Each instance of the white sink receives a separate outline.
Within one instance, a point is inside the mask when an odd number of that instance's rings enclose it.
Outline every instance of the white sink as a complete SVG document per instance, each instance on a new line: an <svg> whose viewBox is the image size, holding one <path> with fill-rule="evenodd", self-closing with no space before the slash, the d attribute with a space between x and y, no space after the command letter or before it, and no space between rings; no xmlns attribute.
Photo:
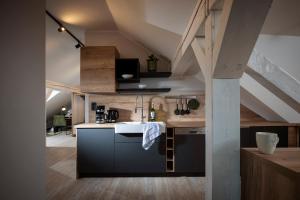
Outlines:
<svg viewBox="0 0 300 200"><path fill-rule="evenodd" d="M143 133L143 128L148 122L140 123L142 122L120 122L115 124L115 133ZM165 133L166 131L166 124L163 122L155 122L159 124L161 133ZM151 123L153 123L152 121Z"/></svg>

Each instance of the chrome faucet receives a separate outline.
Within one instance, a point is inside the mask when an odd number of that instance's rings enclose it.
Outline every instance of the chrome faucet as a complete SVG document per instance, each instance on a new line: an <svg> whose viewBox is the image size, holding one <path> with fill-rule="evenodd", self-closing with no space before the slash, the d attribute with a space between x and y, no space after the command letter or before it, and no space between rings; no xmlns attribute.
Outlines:
<svg viewBox="0 0 300 200"><path fill-rule="evenodd" d="M141 99L141 106L138 106L138 104L139 94L136 98L136 100L135 113L137 113L137 110L140 109L141 109L141 123L144 123L144 118L145 118L144 114L143 99L143 95L140 95Z"/></svg>

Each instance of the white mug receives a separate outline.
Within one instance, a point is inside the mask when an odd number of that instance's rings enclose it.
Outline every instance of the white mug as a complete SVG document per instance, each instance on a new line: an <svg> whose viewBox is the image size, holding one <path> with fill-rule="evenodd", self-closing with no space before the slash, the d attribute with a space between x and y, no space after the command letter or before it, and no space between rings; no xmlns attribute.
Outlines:
<svg viewBox="0 0 300 200"><path fill-rule="evenodd" d="M265 154L273 154L279 141L279 138L277 134L276 133L260 132L256 132L256 140L257 146L259 150L260 151Z"/></svg>

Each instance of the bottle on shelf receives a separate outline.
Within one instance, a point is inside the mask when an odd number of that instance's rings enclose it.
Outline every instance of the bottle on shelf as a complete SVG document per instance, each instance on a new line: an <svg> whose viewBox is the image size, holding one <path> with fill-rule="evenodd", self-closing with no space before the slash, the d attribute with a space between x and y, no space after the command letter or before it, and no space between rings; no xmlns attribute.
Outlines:
<svg viewBox="0 0 300 200"><path fill-rule="evenodd" d="M153 121L151 122L156 121L156 112L154 108L154 104L153 102L150 110L150 121Z"/></svg>

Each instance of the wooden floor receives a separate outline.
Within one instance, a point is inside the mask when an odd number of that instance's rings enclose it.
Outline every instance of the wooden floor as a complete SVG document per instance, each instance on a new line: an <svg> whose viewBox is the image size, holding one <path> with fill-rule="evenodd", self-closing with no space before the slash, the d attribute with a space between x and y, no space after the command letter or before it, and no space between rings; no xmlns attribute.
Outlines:
<svg viewBox="0 0 300 200"><path fill-rule="evenodd" d="M84 178L76 180L75 177L75 159L76 153L75 148L67 147L47 147L47 199L64 200L72 199L93 200L156 200L204 200L204 186L205 188L204 178L194 177L162 177L123 178Z"/></svg>
<svg viewBox="0 0 300 200"><path fill-rule="evenodd" d="M47 136L46 139L46 146L49 147L76 147L76 137L72 137L71 134L66 135L66 133L64 132L62 132L59 134L51 136Z"/></svg>

